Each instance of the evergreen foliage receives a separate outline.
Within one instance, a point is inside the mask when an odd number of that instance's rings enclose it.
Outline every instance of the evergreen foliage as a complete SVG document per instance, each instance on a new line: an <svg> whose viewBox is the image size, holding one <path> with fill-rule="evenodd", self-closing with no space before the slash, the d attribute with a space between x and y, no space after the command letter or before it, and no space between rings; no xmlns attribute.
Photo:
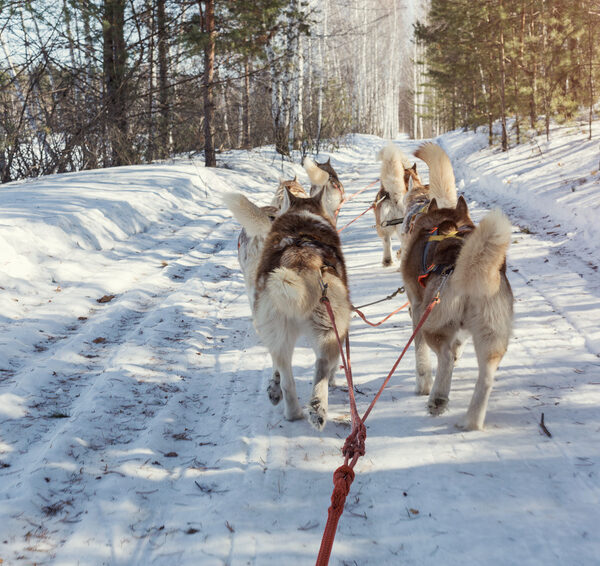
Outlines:
<svg viewBox="0 0 600 566"><path fill-rule="evenodd" d="M507 118L513 117L514 136L517 143L521 142L523 126L549 134L551 119L561 122L572 119L586 108L591 118L599 69L598 55L599 4L598 0L456 0L452 2L432 0L426 20L415 25L415 40L424 47L424 63L427 69L425 85L430 86L429 107L440 108L439 99L445 100L439 114L445 126L471 128L487 123L492 144L492 124L497 120L505 124ZM504 126L501 135L504 140L507 134Z"/></svg>

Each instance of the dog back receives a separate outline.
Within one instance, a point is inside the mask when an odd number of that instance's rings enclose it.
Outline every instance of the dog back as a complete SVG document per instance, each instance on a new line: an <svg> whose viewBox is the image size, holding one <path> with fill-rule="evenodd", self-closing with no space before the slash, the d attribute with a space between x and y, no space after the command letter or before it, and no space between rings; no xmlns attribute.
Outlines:
<svg viewBox="0 0 600 566"><path fill-rule="evenodd" d="M316 197L303 200L290 195L291 207L275 219L267 239L257 272L256 285L257 297L267 294L272 305L282 312L299 317L309 317L321 297L323 283L329 282L336 291L347 295L347 275L339 236L333 224L324 211L320 202L322 192Z"/></svg>

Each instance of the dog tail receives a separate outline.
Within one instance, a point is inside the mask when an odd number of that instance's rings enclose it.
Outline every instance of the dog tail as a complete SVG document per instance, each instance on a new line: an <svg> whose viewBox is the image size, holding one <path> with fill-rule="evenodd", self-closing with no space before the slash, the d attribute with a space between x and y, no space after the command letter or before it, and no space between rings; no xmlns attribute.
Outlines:
<svg viewBox="0 0 600 566"><path fill-rule="evenodd" d="M229 192L224 194L222 198L223 202L231 211L236 220L243 226L250 237L261 236L265 236L269 233L272 224L268 213L253 203L240 193Z"/></svg>
<svg viewBox="0 0 600 566"><path fill-rule="evenodd" d="M406 157L400 149L394 144L390 142L379 151L377 155L377 159L382 161L380 178L382 186L389 192L402 197L407 190L404 183L404 173L405 165L408 161Z"/></svg>
<svg viewBox="0 0 600 566"><path fill-rule="evenodd" d="M321 297L320 278L320 272L312 269L304 270L301 274L294 270L287 267L278 267L269 274L265 289L276 309L282 313L299 318L308 318L311 314Z"/></svg>
<svg viewBox="0 0 600 566"><path fill-rule="evenodd" d="M318 165L309 157L305 157L303 164L304 168L308 174L311 184L317 186L324 186L328 182L329 178L329 173L318 167Z"/></svg>
<svg viewBox="0 0 600 566"><path fill-rule="evenodd" d="M457 195L453 170L450 160L442 148L438 145L431 142L427 142L420 146L417 150L414 155L425 162L429 168L429 187L431 199L435 198L437 203L440 208L455 208L457 201Z"/></svg>
<svg viewBox="0 0 600 566"><path fill-rule="evenodd" d="M500 285L500 270L505 261L507 249L510 243L512 228L510 221L499 209L495 209L486 215L474 231L466 240L459 254L452 279L452 286L458 294L479 297L492 296L498 292Z"/></svg>

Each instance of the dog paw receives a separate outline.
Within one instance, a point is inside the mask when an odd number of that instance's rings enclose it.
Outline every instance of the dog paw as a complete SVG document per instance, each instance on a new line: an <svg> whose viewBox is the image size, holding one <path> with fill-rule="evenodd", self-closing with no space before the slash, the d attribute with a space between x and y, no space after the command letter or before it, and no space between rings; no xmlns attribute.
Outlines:
<svg viewBox="0 0 600 566"><path fill-rule="evenodd" d="M415 388L415 394L418 395L429 395L431 387L431 385L425 384L418 384Z"/></svg>
<svg viewBox="0 0 600 566"><path fill-rule="evenodd" d="M271 380L268 385L267 392L270 400L273 405L277 405L281 401L282 397L282 391L279 383L277 383L273 380Z"/></svg>
<svg viewBox="0 0 600 566"><path fill-rule="evenodd" d="M466 417L454 424L456 428L464 431L468 431L483 430L483 425L479 425L478 423L472 421Z"/></svg>
<svg viewBox="0 0 600 566"><path fill-rule="evenodd" d="M321 431L324 427L326 423L327 411L325 407L323 407L320 400L315 398L311 400L309 408L309 415L308 419L310 423L316 430Z"/></svg>
<svg viewBox="0 0 600 566"><path fill-rule="evenodd" d="M291 409L286 408L284 412L284 417L285 415L286 420L290 421L299 420L304 418L304 415L302 410L298 405L298 407Z"/></svg>
<svg viewBox="0 0 600 566"><path fill-rule="evenodd" d="M431 377L425 378L427 377L421 377L417 375L415 390L416 395L429 395L432 385L432 381Z"/></svg>
<svg viewBox="0 0 600 566"><path fill-rule="evenodd" d="M436 416L440 415L447 409L448 403L448 398L435 397L429 400L428 404L428 408L431 415Z"/></svg>

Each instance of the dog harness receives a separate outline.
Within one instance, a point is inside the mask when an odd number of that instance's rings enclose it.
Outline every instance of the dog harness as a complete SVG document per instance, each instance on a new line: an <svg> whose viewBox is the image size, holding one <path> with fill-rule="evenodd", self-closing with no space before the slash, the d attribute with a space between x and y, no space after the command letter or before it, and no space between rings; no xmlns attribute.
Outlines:
<svg viewBox="0 0 600 566"><path fill-rule="evenodd" d="M404 234L411 232L418 217L427 211L431 200L427 197L423 196L414 201L403 219L404 223L402 230Z"/></svg>
<svg viewBox="0 0 600 566"><path fill-rule="evenodd" d="M455 264L441 264L439 265L434 263L428 264L427 260L431 247L436 245L441 241L451 238L462 240L466 234L470 233L474 229L470 226L463 226L456 230L452 231L446 234L438 234L438 226L432 229L424 247L422 257L422 274L417 278L419 283L422 287L426 287L427 278L430 274L449 275L455 269Z"/></svg>

